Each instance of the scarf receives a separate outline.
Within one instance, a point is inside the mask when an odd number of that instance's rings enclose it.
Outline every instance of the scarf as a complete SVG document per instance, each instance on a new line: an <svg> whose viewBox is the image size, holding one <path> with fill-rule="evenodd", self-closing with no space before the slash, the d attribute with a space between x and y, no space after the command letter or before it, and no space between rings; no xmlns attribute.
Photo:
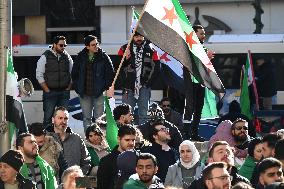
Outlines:
<svg viewBox="0 0 284 189"><path fill-rule="evenodd" d="M145 42L140 46L142 47L139 47L135 44L133 44L133 51L135 55L135 64L136 76L134 90L134 96L137 100L139 96L139 91L142 86L141 85L140 78L142 70L143 55L144 45L145 47Z"/></svg>

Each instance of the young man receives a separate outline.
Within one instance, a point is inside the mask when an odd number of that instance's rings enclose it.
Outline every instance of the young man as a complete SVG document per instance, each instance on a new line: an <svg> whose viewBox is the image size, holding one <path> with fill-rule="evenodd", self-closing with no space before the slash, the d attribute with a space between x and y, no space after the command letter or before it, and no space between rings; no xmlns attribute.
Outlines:
<svg viewBox="0 0 284 189"><path fill-rule="evenodd" d="M223 162L215 162L210 164L202 171L203 179L207 188L210 189L230 189L231 187L231 181L232 177L231 176L227 170L227 164Z"/></svg>
<svg viewBox="0 0 284 189"><path fill-rule="evenodd" d="M115 147L110 154L107 155L100 160L97 175L97 188L100 189L113 189L115 185L115 179L118 173L117 162L117 158L119 154L125 151L134 149L135 143L136 131L134 127L130 125L125 125L121 127L120 127L118 131L118 146Z"/></svg>
<svg viewBox="0 0 284 189"><path fill-rule="evenodd" d="M259 182L256 188L257 189L262 189L266 187L266 186L275 182L283 182L283 178L282 163L278 160L274 158L270 157L271 158L267 158L261 161L257 167L259 174L260 172L259 178Z"/></svg>
<svg viewBox="0 0 284 189"><path fill-rule="evenodd" d="M71 72L73 64L73 61L70 55L66 52L65 47L67 46L66 42L66 38L63 36L56 36L53 40L53 44L51 49L45 51L38 61L36 71L36 77L39 83L43 90L43 103L44 119L43 123L46 129L51 123L52 117L55 107L59 106L63 106L67 108L70 97L70 90L72 85L71 80Z"/></svg>
<svg viewBox="0 0 284 189"><path fill-rule="evenodd" d="M165 127L162 122L154 122L152 126L152 136L151 143L152 141L152 146L148 146L141 149L141 152L154 154L153 155L157 158L157 164L159 169L158 170L157 175L164 183L168 169L169 166L174 164L176 161L176 154L174 150L169 147L168 143L171 139L171 137L169 133L169 128Z"/></svg>
<svg viewBox="0 0 284 189"><path fill-rule="evenodd" d="M122 88L123 88L122 102L129 104L133 109L138 104L138 123L140 124L144 123L147 119L148 103L149 105L151 94L151 88L154 78L159 74L153 72L157 71L159 60L158 56L155 50L151 46L150 44L140 33L136 32L130 45L129 49L126 53L126 58L123 63L120 75L121 79ZM126 49L127 43L120 48L118 55L122 57Z"/></svg>
<svg viewBox="0 0 284 189"><path fill-rule="evenodd" d="M85 132L86 128L91 125L91 122L93 115L95 120L96 119L103 114L104 108L104 103L103 92L107 90L111 87L114 76L114 71L111 59L99 46L97 37L92 35L87 35L84 39L85 48L79 53L73 67L72 72L72 78L74 89L79 96L83 115L83 122Z"/></svg>
<svg viewBox="0 0 284 189"><path fill-rule="evenodd" d="M64 157L64 153L62 148L60 144L57 142L55 140L52 136L47 136L46 134L46 130L44 129L44 125L41 123L34 123L30 125L29 126L29 132L35 136L36 141L39 148L39 155L54 169L55 175L58 181L60 181L61 176L64 170L68 168L68 164Z"/></svg>
<svg viewBox="0 0 284 189"><path fill-rule="evenodd" d="M57 187L57 183L53 169L49 164L38 155L38 146L35 138L32 134L28 133L22 133L17 137L16 142L16 148L22 152L24 156L25 162L21 168L21 174L26 178L28 178L35 182L36 184L37 189L56 189Z"/></svg>
<svg viewBox="0 0 284 189"><path fill-rule="evenodd" d="M89 154L84 141L78 134L71 131L67 131L68 121L69 117L69 113L65 107L58 107L54 112L54 114L52 120L54 127L54 132L49 132L48 135L50 135L60 144L64 152L64 156L69 166L75 165L79 165L83 171L84 174L87 174L91 166L90 164L91 158Z"/></svg>
<svg viewBox="0 0 284 189"><path fill-rule="evenodd" d="M34 183L30 180L23 177L19 172L24 162L24 159L23 154L18 151L12 150L10 150L4 154L0 159L0 188L3 189L12 189L10 188L17 189L36 189L36 187Z"/></svg>
<svg viewBox="0 0 284 189"><path fill-rule="evenodd" d="M121 104L115 107L113 111L113 116L118 126L119 127L127 124L131 124L134 119L132 111L132 107L128 104L122 103L124 104Z"/></svg>
<svg viewBox="0 0 284 189"><path fill-rule="evenodd" d="M249 181L245 178L241 176L236 172L238 171L237 169L234 165L234 154L231 147L229 145L226 141L218 141L214 143L209 150L209 154L208 163L219 162L224 162L228 164L228 171L229 173L232 177L231 184L234 185L239 182L244 182L249 183ZM207 188L204 182L204 181L203 177L199 178L198 178L193 181L190 186L189 189L205 189Z"/></svg>
<svg viewBox="0 0 284 189"><path fill-rule="evenodd" d="M151 188L162 189L164 188L163 184L159 178L154 174L156 174L158 170L157 161L154 155L147 153L142 153L137 157L136 168L136 174L132 175L126 183L124 184L123 189L130 189L137 188L146 189Z"/></svg>

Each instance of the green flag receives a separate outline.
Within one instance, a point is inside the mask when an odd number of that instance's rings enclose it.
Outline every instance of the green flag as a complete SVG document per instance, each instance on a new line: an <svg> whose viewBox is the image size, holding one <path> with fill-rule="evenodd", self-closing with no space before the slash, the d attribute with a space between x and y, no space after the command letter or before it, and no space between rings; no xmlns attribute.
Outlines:
<svg viewBox="0 0 284 189"><path fill-rule="evenodd" d="M251 72L250 61L249 53L248 53L245 66L243 66L243 76L241 84L241 92L240 99L241 113L245 115L250 119L252 119L252 115L250 107L249 86L249 76Z"/></svg>
<svg viewBox="0 0 284 189"><path fill-rule="evenodd" d="M106 119L107 123L106 130L106 139L111 150L118 144L117 138L118 134L118 128L116 123L113 117L111 109L109 103L108 97L106 95L105 98L105 103Z"/></svg>

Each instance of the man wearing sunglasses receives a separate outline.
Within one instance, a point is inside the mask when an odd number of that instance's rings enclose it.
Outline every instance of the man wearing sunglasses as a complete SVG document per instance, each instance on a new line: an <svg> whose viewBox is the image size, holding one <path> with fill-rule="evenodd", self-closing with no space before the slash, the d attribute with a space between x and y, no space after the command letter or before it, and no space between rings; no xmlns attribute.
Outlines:
<svg viewBox="0 0 284 189"><path fill-rule="evenodd" d="M65 47L67 46L66 39L63 35L54 37L52 47L44 52L40 58L37 63L36 73L36 77L39 83L43 90L43 104L44 118L43 123L46 129L51 123L52 117L55 107L61 106L68 107L68 103L70 98L70 91L72 83L71 82L71 72L73 64L73 61L70 55L66 52Z"/></svg>

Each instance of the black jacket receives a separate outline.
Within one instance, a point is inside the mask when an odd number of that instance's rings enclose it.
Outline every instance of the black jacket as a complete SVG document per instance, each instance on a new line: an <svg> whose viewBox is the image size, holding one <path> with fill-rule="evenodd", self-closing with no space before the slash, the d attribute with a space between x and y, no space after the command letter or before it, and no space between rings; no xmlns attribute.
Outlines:
<svg viewBox="0 0 284 189"><path fill-rule="evenodd" d="M106 90L110 87L114 78L114 71L111 59L110 58L102 49L98 49L98 53L95 53L95 57L92 64L93 64L93 68L94 78L93 83L94 95L96 98L100 96ZM71 76L72 76L72 80L74 89L76 93L83 97L85 92L85 82L86 68L86 64L89 62L88 57L88 51L85 47L81 52L79 52L77 57L73 65Z"/></svg>
<svg viewBox="0 0 284 189"><path fill-rule="evenodd" d="M238 171L236 167L233 166L231 170L230 174L233 178L232 182L231 183L232 186L238 183L239 182L244 182L248 184L250 184L249 180L246 178L238 174L237 171ZM188 189L207 189L207 187L204 182L203 179L202 175L201 177L193 181Z"/></svg>
<svg viewBox="0 0 284 189"><path fill-rule="evenodd" d="M169 133L171 137L171 139L169 143L168 144L169 146L178 152L179 146L183 140L180 132L176 126L169 122L165 120L164 125L165 127L169 128ZM141 132L143 134L143 138L149 141L151 141L151 126L150 121L146 121L146 122L141 125L140 125L137 127Z"/></svg>
<svg viewBox="0 0 284 189"><path fill-rule="evenodd" d="M34 183L30 180L25 178L20 174L18 172L17 177L17 181L19 182L19 186L18 189L36 189L36 187L35 183ZM5 189L4 184L4 183L1 179L0 177L0 189Z"/></svg>
<svg viewBox="0 0 284 189"><path fill-rule="evenodd" d="M105 156L100 160L98 169L97 174L97 189L113 189L115 185L115 179L118 172L117 163L117 158L120 153L118 150L118 146L116 146L112 151L111 153Z"/></svg>

